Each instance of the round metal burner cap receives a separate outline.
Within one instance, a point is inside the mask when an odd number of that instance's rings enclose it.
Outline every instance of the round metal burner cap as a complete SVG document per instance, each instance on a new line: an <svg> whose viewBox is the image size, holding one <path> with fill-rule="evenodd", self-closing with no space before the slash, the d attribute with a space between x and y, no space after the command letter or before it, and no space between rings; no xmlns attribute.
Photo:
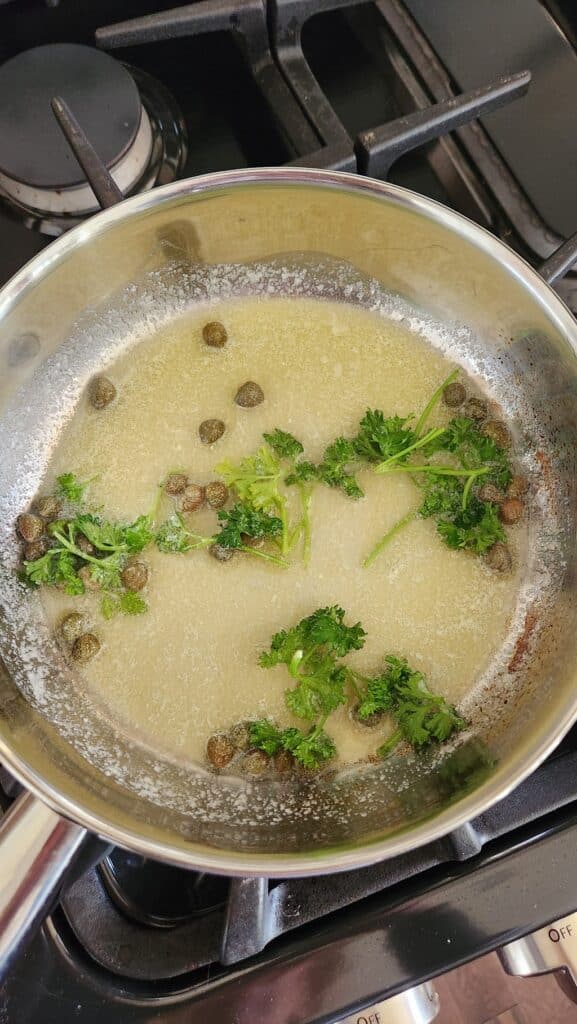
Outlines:
<svg viewBox="0 0 577 1024"><path fill-rule="evenodd" d="M35 48L21 53L0 67L0 170L11 178L37 188L58 189L81 184L85 178L58 125L50 106L51 97L58 95L65 99L101 159L110 168L124 155L135 138L141 120L141 102L135 82L123 65L103 52L76 44L55 44Z"/></svg>

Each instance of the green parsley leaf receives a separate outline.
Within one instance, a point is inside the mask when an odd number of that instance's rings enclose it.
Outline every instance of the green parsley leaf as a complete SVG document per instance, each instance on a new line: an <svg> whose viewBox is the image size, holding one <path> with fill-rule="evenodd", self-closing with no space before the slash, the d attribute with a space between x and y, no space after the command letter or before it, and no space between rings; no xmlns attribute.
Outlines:
<svg viewBox="0 0 577 1024"><path fill-rule="evenodd" d="M453 733L466 727L466 723L453 706L442 697L430 691L421 672L411 669L406 660L390 655L385 658L386 667L383 676L387 678L387 686L390 703L389 708L397 724L397 730L390 739L386 741L379 750L380 756L387 756L401 739L407 740L413 747L418 748L433 742L442 742L448 739Z"/></svg>
<svg viewBox="0 0 577 1024"><path fill-rule="evenodd" d="M108 620L120 613L127 615L137 615L146 612L148 607L145 600L140 594L130 591L124 591L117 596L111 593L104 593L101 600L101 610L104 618Z"/></svg>
<svg viewBox="0 0 577 1024"><path fill-rule="evenodd" d="M393 705L393 696L391 686L390 675L385 671L380 675L373 678L368 682L365 692L357 708L357 714L360 719L364 721L390 711Z"/></svg>
<svg viewBox="0 0 577 1024"><path fill-rule="evenodd" d="M83 482L79 481L74 473L68 472L57 477L57 494L72 504L79 504L83 499L86 488L88 487L89 481Z"/></svg>
<svg viewBox="0 0 577 1024"><path fill-rule="evenodd" d="M324 659L325 663L316 665L313 673L302 676L296 686L285 691L285 701L289 710L298 717L315 722L320 717L325 717L341 705L346 703L345 685L346 675L344 668L333 666L329 659Z"/></svg>
<svg viewBox="0 0 577 1024"><path fill-rule="evenodd" d="M213 537L203 537L194 533L188 529L181 514L175 513L162 524L156 532L154 539L159 550L166 553L184 553L213 544Z"/></svg>
<svg viewBox="0 0 577 1024"><path fill-rule="evenodd" d="M465 417L459 417L450 421L446 429L424 449L428 455L441 451L449 452L455 456L460 465L468 469L486 468L488 472L483 476L483 483L490 481L505 490L511 479L512 475L507 452L491 438L485 435L474 421Z"/></svg>
<svg viewBox="0 0 577 1024"><path fill-rule="evenodd" d="M289 727L280 731L273 723L265 719L250 723L249 734L251 747L265 751L271 757L283 750L290 752L298 762L308 769L317 769L320 764L332 758L336 753L336 748L332 740L321 729L313 728L307 734L294 727Z"/></svg>
<svg viewBox="0 0 577 1024"><path fill-rule="evenodd" d="M288 709L296 716L315 723L321 728L329 714L346 702L345 684L348 678L346 669L336 661L351 651L361 649L364 644L365 633L360 624L349 626L344 623L344 611L338 605L318 610L302 620L292 629L279 631L272 638L270 651L262 652L259 661L260 667L269 668L284 663L297 685L285 691L285 701Z"/></svg>
<svg viewBox="0 0 577 1024"><path fill-rule="evenodd" d="M147 611L148 606L141 594L131 591L125 591L120 596L119 600L121 612L126 615L137 615L142 614Z"/></svg>
<svg viewBox="0 0 577 1024"><path fill-rule="evenodd" d="M242 535L252 538L274 539L283 534L283 522L279 517L257 509L253 508L245 502L237 502L231 509L219 511L218 516L221 526L220 532L214 537L214 542L226 548L239 549L245 547L245 541Z"/></svg>
<svg viewBox="0 0 577 1024"><path fill-rule="evenodd" d="M506 542L506 534L499 517L497 508L493 504L480 502L474 497L469 503L466 509L458 512L449 520L441 519L437 525L437 531L447 546L454 549L468 549L480 555L487 551L497 541Z"/></svg>
<svg viewBox="0 0 577 1024"><path fill-rule="evenodd" d="M23 572L26 580L34 586L53 586L60 587L71 596L82 594L85 588L83 583L77 572L77 563L73 555L66 549L52 548L43 556L37 560L24 562Z"/></svg>
<svg viewBox="0 0 577 1024"><path fill-rule="evenodd" d="M313 656L320 657L327 653L343 656L353 650L358 650L363 647L366 634L359 623L348 627L344 622L345 611L337 605L320 609L302 620L292 629L278 631L272 638L270 650L261 654L259 663L266 668L283 663L291 667L297 653L302 652L296 666L297 672L301 660L309 663Z"/></svg>
<svg viewBox="0 0 577 1024"><path fill-rule="evenodd" d="M407 425L413 419L413 415L403 418L397 416L385 417L383 411L368 409L360 422L358 434L353 443L357 456L363 460L370 463L381 462L399 454L418 440L414 430Z"/></svg>
<svg viewBox="0 0 577 1024"><path fill-rule="evenodd" d="M314 770L318 768L321 764L333 758L336 754L336 747L333 741L322 729L315 728L305 735L296 729L286 729L283 741L283 745L303 767Z"/></svg>
<svg viewBox="0 0 577 1024"><path fill-rule="evenodd" d="M275 427L275 430L269 433L264 433L263 436L268 445L279 458L291 460L295 460L298 456L304 452L304 448L301 442L288 432Z"/></svg>
<svg viewBox="0 0 577 1024"><path fill-rule="evenodd" d="M319 468L309 461L305 460L301 460L295 463L293 470L285 479L285 483L289 485L309 483L319 480Z"/></svg>
<svg viewBox="0 0 577 1024"><path fill-rule="evenodd" d="M249 741L251 747L262 750L270 756L273 756L283 749L283 739L284 731L279 729L271 722L267 719L254 721L249 724Z"/></svg>
<svg viewBox="0 0 577 1024"><path fill-rule="evenodd" d="M285 501L278 488L284 474L280 461L268 445L264 445L254 456L243 458L238 465L226 460L216 465L216 472L222 476L226 484L235 491L241 501L247 506L259 511L266 511L272 514L278 514L284 506Z"/></svg>
<svg viewBox="0 0 577 1024"><path fill-rule="evenodd" d="M354 474L350 470L351 464L355 464L358 458L354 440L343 437L337 437L326 449L321 462L317 469L318 478L330 487L341 489L347 496L355 499L365 496L358 483Z"/></svg>

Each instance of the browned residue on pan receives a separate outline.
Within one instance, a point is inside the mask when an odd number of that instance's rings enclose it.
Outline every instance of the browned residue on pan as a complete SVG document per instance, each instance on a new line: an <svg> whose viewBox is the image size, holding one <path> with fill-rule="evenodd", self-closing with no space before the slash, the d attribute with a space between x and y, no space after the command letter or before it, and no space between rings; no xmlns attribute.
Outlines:
<svg viewBox="0 0 577 1024"><path fill-rule="evenodd" d="M530 642L533 633L537 625L539 617L536 607L532 606L527 611L522 631L516 641L514 651L508 665L508 671L512 673L518 670L522 663Z"/></svg>
<svg viewBox="0 0 577 1024"><path fill-rule="evenodd" d="M535 454L538 461L541 467L543 475L543 483L549 496L554 496L556 488L556 483L550 459L541 449L538 449Z"/></svg>

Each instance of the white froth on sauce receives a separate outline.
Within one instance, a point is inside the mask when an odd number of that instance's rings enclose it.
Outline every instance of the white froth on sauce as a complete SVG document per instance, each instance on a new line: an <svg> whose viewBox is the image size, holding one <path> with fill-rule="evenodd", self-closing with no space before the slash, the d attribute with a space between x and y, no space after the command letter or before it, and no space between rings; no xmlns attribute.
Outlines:
<svg viewBox="0 0 577 1024"><path fill-rule="evenodd" d="M385 652L401 655L427 674L430 685L457 703L486 670L504 635L516 599L517 579L492 576L477 557L447 549L436 535L434 523L418 519L398 535L370 570L360 564L381 533L420 502L417 488L403 475L382 478L364 471L359 478L367 496L357 503L330 489L317 487L312 502L313 539L311 564L306 570L296 556L286 572L243 555L221 565L203 551L171 556L149 548L142 556L151 567L147 615L103 621L95 596L71 599L51 590L42 595L48 617L54 625L66 610L85 606L103 649L82 672L82 681L129 732L137 732L154 746L201 761L208 736L242 719L270 715L282 724L291 722L282 697L290 678L283 668L265 671L256 662L273 633L324 605L341 604L349 622L361 621L368 634L365 648L351 659L361 671L378 672ZM121 357L107 370L119 392L114 404L97 412L84 401L64 432L49 470L47 488L58 473L74 470L80 478L93 478L89 499L107 515L125 520L150 510L157 486L169 470L183 468L192 480L203 484L214 478L214 465L224 458L236 459L257 449L264 431L279 426L303 440L308 458L319 459L326 444L339 434L352 434L367 406L381 408L385 414L419 412L451 367L441 353L402 325L352 305L308 299L259 298L226 301L185 315ZM343 708L326 725L346 763L377 748L382 733L353 723ZM266 402L254 409L239 409L232 398L245 380L256 380L264 390ZM202 340L202 325L213 318L225 323L230 339L225 349L208 349ZM198 439L198 423L213 416L224 420L227 430L217 445L203 446ZM212 531L215 515L203 511L190 520L200 533ZM430 425L446 423L449 413L439 405ZM170 499L163 499L163 516L174 510Z"/></svg>

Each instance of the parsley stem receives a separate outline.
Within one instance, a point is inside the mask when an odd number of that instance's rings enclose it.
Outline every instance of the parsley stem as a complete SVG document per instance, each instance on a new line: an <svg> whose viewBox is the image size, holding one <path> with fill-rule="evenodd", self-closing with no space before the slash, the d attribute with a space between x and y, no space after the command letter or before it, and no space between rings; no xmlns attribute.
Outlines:
<svg viewBox="0 0 577 1024"><path fill-rule="evenodd" d="M384 759L391 754L401 741L403 737L402 729L398 728L392 734L377 750L377 754Z"/></svg>
<svg viewBox="0 0 577 1024"><path fill-rule="evenodd" d="M417 512L413 510L400 520L390 529L383 536L373 548L369 554L362 563L364 568L369 567L376 559L385 547L393 538L397 534L407 525L416 518Z"/></svg>
<svg viewBox="0 0 577 1024"><path fill-rule="evenodd" d="M403 449L380 464L375 469L376 474L386 472L389 466L407 455L413 451L420 448L445 433L445 428L434 428L425 435L409 446Z"/></svg>
<svg viewBox="0 0 577 1024"><path fill-rule="evenodd" d="M312 495L310 489L306 489L302 484L299 487L302 515L301 521L303 537L303 562L306 568L309 565L311 553L311 533L310 510L311 499Z"/></svg>
<svg viewBox="0 0 577 1024"><path fill-rule="evenodd" d="M92 556L81 550L77 546L58 531L54 531L53 536L58 540L59 540L62 547L84 560L96 564L101 565L107 561L107 558L99 559Z"/></svg>
<svg viewBox="0 0 577 1024"><path fill-rule="evenodd" d="M445 465L426 464L424 465L410 465L394 466L390 469L382 471L394 473L402 472L411 473L424 473L428 472L437 475L463 477L478 476L490 472L491 467L487 466L480 469L460 469Z"/></svg>
<svg viewBox="0 0 577 1024"><path fill-rule="evenodd" d="M463 511L466 510L471 489L477 477L488 471L484 468L474 471L472 471L465 485L462 497L462 507Z"/></svg>
<svg viewBox="0 0 577 1024"><path fill-rule="evenodd" d="M273 563L278 566L284 568L289 568L286 559L278 556L254 549L249 546L245 546L243 545L236 550L245 552L254 556Z"/></svg>
<svg viewBox="0 0 577 1024"><path fill-rule="evenodd" d="M281 548L283 556L287 554L290 550L291 545L289 536L287 512L286 509L286 503L282 500L276 503L277 510L279 513L282 525L282 543Z"/></svg>
<svg viewBox="0 0 577 1024"><path fill-rule="evenodd" d="M455 380L459 372L457 367L440 385L434 393L421 414L415 428L415 432L418 436L422 431L425 424L441 397L445 387Z"/></svg>

